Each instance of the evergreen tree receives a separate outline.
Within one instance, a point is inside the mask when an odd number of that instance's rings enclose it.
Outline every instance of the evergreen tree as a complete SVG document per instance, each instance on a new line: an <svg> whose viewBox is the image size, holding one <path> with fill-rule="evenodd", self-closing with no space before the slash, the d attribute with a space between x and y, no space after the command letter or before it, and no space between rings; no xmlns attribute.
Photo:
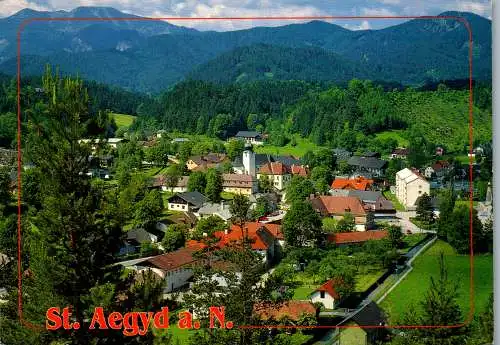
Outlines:
<svg viewBox="0 0 500 345"><path fill-rule="evenodd" d="M205 194L209 201L216 203L220 202L221 198L220 194L222 191L222 182L223 182L221 173L214 168L208 170L206 177L206 181L207 181L205 190Z"/></svg>
<svg viewBox="0 0 500 345"><path fill-rule="evenodd" d="M206 184L206 180L205 173L204 173L200 171L197 171L192 173L189 177L188 183L187 187L189 192L197 191L201 193L205 193Z"/></svg>
<svg viewBox="0 0 500 345"><path fill-rule="evenodd" d="M431 197L426 193L425 193L419 197L416 202L416 206L417 206L416 210L417 216L419 219L424 221L428 223L428 224L433 222L434 220L434 215L433 208L431 200Z"/></svg>

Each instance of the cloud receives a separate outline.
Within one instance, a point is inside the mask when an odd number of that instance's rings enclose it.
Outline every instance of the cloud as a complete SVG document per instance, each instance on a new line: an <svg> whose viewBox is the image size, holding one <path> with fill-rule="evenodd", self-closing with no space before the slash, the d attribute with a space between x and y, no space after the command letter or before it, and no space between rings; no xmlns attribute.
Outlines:
<svg viewBox="0 0 500 345"><path fill-rule="evenodd" d="M4 17L9 16L21 10L26 8L30 8L34 10L43 11L48 10L48 7L26 0L0 0L0 17Z"/></svg>
<svg viewBox="0 0 500 345"><path fill-rule="evenodd" d="M491 3L487 2L469 1L457 1L457 3L455 9L459 11L473 12L482 16L491 18L491 13L492 7Z"/></svg>
<svg viewBox="0 0 500 345"><path fill-rule="evenodd" d="M343 27L347 29L355 31L360 30L368 30L372 28L371 25L367 20L363 20L359 25L353 24L344 24Z"/></svg>
<svg viewBox="0 0 500 345"><path fill-rule="evenodd" d="M398 14L386 8L362 8L361 10L361 14L364 16L397 16Z"/></svg>
<svg viewBox="0 0 500 345"><path fill-rule="evenodd" d="M378 2L379 2L386 5L398 5L402 2L399 0L378 0Z"/></svg>

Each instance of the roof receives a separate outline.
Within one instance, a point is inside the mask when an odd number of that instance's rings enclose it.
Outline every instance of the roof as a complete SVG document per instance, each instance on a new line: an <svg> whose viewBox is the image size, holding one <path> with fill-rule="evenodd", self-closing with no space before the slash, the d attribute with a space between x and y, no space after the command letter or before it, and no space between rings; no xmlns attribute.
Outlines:
<svg viewBox="0 0 500 345"><path fill-rule="evenodd" d="M360 190L364 191L370 188L374 181L370 179L367 179L363 177L360 177L353 179L337 178L333 181L331 185L332 189L353 189Z"/></svg>
<svg viewBox="0 0 500 345"><path fill-rule="evenodd" d="M290 167L293 165L301 165L302 162L301 162L300 158L299 158L289 155L284 156L280 155L276 155L272 157L275 162L280 162Z"/></svg>
<svg viewBox="0 0 500 345"><path fill-rule="evenodd" d="M295 321L299 320L301 316L305 314L315 316L316 314L316 309L313 304L309 301L297 301L291 300L280 303L270 302L262 302L254 305L254 313L258 316L263 320L267 320L271 319L278 320L284 317L287 317Z"/></svg>
<svg viewBox="0 0 500 345"><path fill-rule="evenodd" d="M339 293L336 291L335 287L337 284L337 282L332 279L330 279L314 291L323 291L327 293L332 297L335 299L339 299L340 297Z"/></svg>
<svg viewBox="0 0 500 345"><path fill-rule="evenodd" d="M336 148L334 149L333 150L333 154L339 158L347 158L351 156L351 152L348 151L342 148Z"/></svg>
<svg viewBox="0 0 500 345"><path fill-rule="evenodd" d="M270 162L260 167L259 171L258 172L259 174L274 175L281 175L290 174L291 172L288 166L280 162Z"/></svg>
<svg viewBox="0 0 500 345"><path fill-rule="evenodd" d="M360 326L381 326L385 325L385 315L375 302L373 301L369 303L352 317L352 320L356 322ZM365 331L369 331L368 327ZM373 331L374 329L370 329Z"/></svg>
<svg viewBox="0 0 500 345"><path fill-rule="evenodd" d="M153 178L152 185L153 187L157 187L166 186L166 176L164 175L158 175ZM187 187L188 182L189 180L189 176L181 176L183 177L179 178L175 187L181 188L182 187Z"/></svg>
<svg viewBox="0 0 500 345"><path fill-rule="evenodd" d="M249 222L244 224L244 231L246 231L248 235L248 239L252 242L251 245L252 249L257 250L267 250L274 242L275 237L275 233L281 233L279 229L279 225L264 224L256 222ZM228 234L223 234L219 243L220 247L222 247L231 243L237 243L241 242L242 238L242 233L241 228L237 225L233 224Z"/></svg>
<svg viewBox="0 0 500 345"><path fill-rule="evenodd" d="M202 194L197 191L192 192L178 193L168 198L169 202L173 197L178 197L191 204L196 207L201 207L206 201L206 197Z"/></svg>
<svg viewBox="0 0 500 345"><path fill-rule="evenodd" d="M392 154L397 155L405 155L405 156L409 154L409 149L405 148L397 148L393 150Z"/></svg>
<svg viewBox="0 0 500 345"><path fill-rule="evenodd" d="M368 151L363 154L364 157L380 157L380 153L372 151Z"/></svg>
<svg viewBox="0 0 500 345"><path fill-rule="evenodd" d="M445 161L437 161L436 163L431 166L432 167L434 171L438 171L442 169L446 168L450 166L449 162Z"/></svg>
<svg viewBox="0 0 500 345"><path fill-rule="evenodd" d="M329 196L320 196L312 199L311 200L313 208L323 214L336 215L342 215L347 212L349 212L356 216L356 215L363 216L367 214L360 200L356 197Z"/></svg>
<svg viewBox="0 0 500 345"><path fill-rule="evenodd" d="M151 234L145 230L141 228L137 229L134 229L127 232L127 240L131 240L135 241L140 244L144 243L145 242L151 242Z"/></svg>
<svg viewBox="0 0 500 345"><path fill-rule="evenodd" d="M143 262L143 263L160 269L166 271L170 271L198 260L193 257L193 254L199 249L192 247L185 247L172 252L152 257Z"/></svg>
<svg viewBox="0 0 500 345"><path fill-rule="evenodd" d="M387 161L379 159L374 157L354 156L350 157L347 163L350 165L355 166L372 169L380 169L384 167L387 163Z"/></svg>
<svg viewBox="0 0 500 345"><path fill-rule="evenodd" d="M219 203L206 203L196 212L200 215L216 215L226 221L230 219L232 216L229 204Z"/></svg>
<svg viewBox="0 0 500 345"><path fill-rule="evenodd" d="M223 187L234 187L247 188L251 188L256 180L253 176L244 174L224 174L222 175L223 179Z"/></svg>
<svg viewBox="0 0 500 345"><path fill-rule="evenodd" d="M276 224L264 224L256 222L245 222L244 228L248 233L248 237L251 242L251 246L253 250L265 250L274 244L275 239L279 240L284 238L281 230L281 226ZM220 231L215 232L214 236L219 239L217 247L222 248L228 245L241 243L242 239L242 232L239 226L233 224L228 232ZM207 246L201 241L190 240L186 245L187 247L194 248L204 248Z"/></svg>
<svg viewBox="0 0 500 345"><path fill-rule="evenodd" d="M411 182L417 179L422 179L420 180L428 181L419 173L414 171L407 168L397 171L396 175L399 179L403 180L406 184Z"/></svg>
<svg viewBox="0 0 500 345"><path fill-rule="evenodd" d="M302 165L297 165L293 164L290 168L292 175L299 175L305 177L307 177L309 174L309 169L306 167Z"/></svg>
<svg viewBox="0 0 500 345"><path fill-rule="evenodd" d="M338 244L347 244L360 243L365 242L371 240L380 240L388 236L388 230L367 230L369 231L351 232L339 233L331 234L327 237L328 242Z"/></svg>
<svg viewBox="0 0 500 345"><path fill-rule="evenodd" d="M355 197L359 198L362 202L371 203L375 203L379 198L383 197L382 193L378 191L352 190L348 190L347 192L347 196Z"/></svg>
<svg viewBox="0 0 500 345"><path fill-rule="evenodd" d="M261 135L259 132L253 131L239 131L235 136L235 137L250 138L254 138L261 137Z"/></svg>

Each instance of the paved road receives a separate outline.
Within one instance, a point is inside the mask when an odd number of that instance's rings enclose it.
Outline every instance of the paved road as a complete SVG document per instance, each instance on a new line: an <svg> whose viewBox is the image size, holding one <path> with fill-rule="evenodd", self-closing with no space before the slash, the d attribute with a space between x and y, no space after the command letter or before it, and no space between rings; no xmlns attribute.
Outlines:
<svg viewBox="0 0 500 345"><path fill-rule="evenodd" d="M397 211L396 216L399 220L400 225L404 233L406 233L408 229L409 230L413 233L437 233L433 230L425 230L420 228L411 222L410 219L416 217L416 212L414 211L407 211L403 212Z"/></svg>

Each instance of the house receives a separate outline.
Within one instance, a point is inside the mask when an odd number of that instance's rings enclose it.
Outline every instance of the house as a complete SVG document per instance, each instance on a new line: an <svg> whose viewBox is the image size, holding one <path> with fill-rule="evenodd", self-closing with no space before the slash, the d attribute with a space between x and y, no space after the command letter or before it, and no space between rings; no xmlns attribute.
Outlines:
<svg viewBox="0 0 500 345"><path fill-rule="evenodd" d="M164 292L168 293L180 288L189 286L189 280L193 275L193 266L200 261L192 255L199 249L185 247L172 252L156 256L150 257L136 264L132 267L139 271L150 269L160 277L166 280L167 283Z"/></svg>
<svg viewBox="0 0 500 345"><path fill-rule="evenodd" d="M440 147L437 147L435 152L436 156L443 156L444 152L444 148Z"/></svg>
<svg viewBox="0 0 500 345"><path fill-rule="evenodd" d="M382 310L378 307L376 303L372 301L351 316L342 321L339 325L344 327L338 327L334 335L332 344L337 345L375 345L384 340L388 333L386 327L386 318Z"/></svg>
<svg viewBox="0 0 500 345"><path fill-rule="evenodd" d="M216 216L227 222L231 219L232 215L230 209L230 205L224 203L224 200L219 203L205 203L198 211L194 212L195 216L199 219L204 218L211 216Z"/></svg>
<svg viewBox="0 0 500 345"><path fill-rule="evenodd" d="M452 168L449 162L441 160L440 160L425 169L424 173L425 177L430 178L435 176L439 178L445 176L450 170Z"/></svg>
<svg viewBox="0 0 500 345"><path fill-rule="evenodd" d="M278 303L274 302L262 302L255 304L253 309L254 315L263 321L269 321L271 320L277 322L285 318L293 322L296 322L300 320L305 316L316 317L316 308L310 301L302 301L290 300Z"/></svg>
<svg viewBox="0 0 500 345"><path fill-rule="evenodd" d="M260 180L261 176L266 176L269 178L275 189L282 191L291 180L291 172L289 167L280 162L272 162L264 165L260 168L257 174L257 179Z"/></svg>
<svg viewBox="0 0 500 345"><path fill-rule="evenodd" d="M392 202L388 200L383 196L381 192L377 191L368 191L352 190L348 190L347 196L359 198L363 204L365 210L370 212L374 212L375 217L386 217L391 215L395 215L396 211Z"/></svg>
<svg viewBox="0 0 500 345"><path fill-rule="evenodd" d="M155 188L160 189L163 191L166 191L176 193L182 193L187 192L187 185L189 180L189 176L183 176L177 180L176 185L173 187L169 187L167 184L167 177L164 175L158 175L153 178L151 182L151 188Z"/></svg>
<svg viewBox="0 0 500 345"><path fill-rule="evenodd" d="M347 162L347 164L355 170L361 172L367 172L371 174L376 177L380 177L384 175L386 166L388 162L375 157L357 156L351 156Z"/></svg>
<svg viewBox="0 0 500 345"><path fill-rule="evenodd" d="M193 171L203 171L216 166L221 163L227 158L225 154L220 154L213 153L202 156L193 156L186 162L186 166L188 170Z"/></svg>
<svg viewBox="0 0 500 345"><path fill-rule="evenodd" d="M364 177L360 177L353 179L337 178L332 182L331 189L340 189L357 190L366 191L371 189L374 182L372 179L368 179Z"/></svg>
<svg viewBox="0 0 500 345"><path fill-rule="evenodd" d="M244 140L247 144L257 145L261 145L264 143L262 134L258 132L254 131L239 131L235 136L236 139L240 139Z"/></svg>
<svg viewBox="0 0 500 345"><path fill-rule="evenodd" d="M400 203L407 208L414 208L416 201L419 197L425 193L430 195L430 185L428 181L419 173L415 170L411 170L406 168L401 170L396 173L396 196Z"/></svg>
<svg viewBox="0 0 500 345"><path fill-rule="evenodd" d="M256 178L252 175L240 174L222 174L223 180L222 187L223 185L223 191L236 194L251 195L257 192L258 186L258 182Z"/></svg>
<svg viewBox="0 0 500 345"><path fill-rule="evenodd" d="M372 231L356 232L336 233L327 235L327 242L330 243L335 244L338 246L343 246L357 244L362 244L368 241L373 240L380 240L388 237L388 230L370 230Z"/></svg>
<svg viewBox="0 0 500 345"><path fill-rule="evenodd" d="M313 208L324 217L332 217L338 220L342 219L347 212L353 215L355 222L356 231L366 231L367 214L359 198L346 196L316 196L312 195L310 199Z"/></svg>
<svg viewBox="0 0 500 345"><path fill-rule="evenodd" d="M298 166L302 165L301 159L300 158L289 155L275 155L271 157L274 162L278 162L282 163L287 166L290 167L293 165L297 165Z"/></svg>
<svg viewBox="0 0 500 345"><path fill-rule="evenodd" d="M310 296L312 303L320 303L327 309L333 309L337 306L340 301L340 296L336 289L338 285L338 281L331 279L326 282L314 291Z"/></svg>
<svg viewBox="0 0 500 345"><path fill-rule="evenodd" d="M409 153L409 149L405 148L397 148L393 150L390 157L392 159L406 159Z"/></svg>
<svg viewBox="0 0 500 345"><path fill-rule="evenodd" d="M197 191L192 192L178 193L168 198L168 210L188 212L190 211L192 212L197 210L202 207L206 200L205 196Z"/></svg>
<svg viewBox="0 0 500 345"><path fill-rule="evenodd" d="M281 230L281 226L276 224L264 224L257 222L246 222L243 227L244 232L248 238L250 245L253 250L261 255L264 263L271 263L276 257L276 256L284 242L284 236ZM241 228L234 223L229 230L215 232L214 236L218 241L214 246L220 249L228 246L239 245L242 243L243 235ZM191 240L186 245L187 247L196 248L205 248L206 246L203 242Z"/></svg>
<svg viewBox="0 0 500 345"><path fill-rule="evenodd" d="M110 146L111 148L116 149L119 143L125 142L129 141L127 139L123 138L109 138L107 139L82 139L78 140L78 143L82 144L80 143L90 144L93 151L94 152L96 151L100 143L101 144L106 144Z"/></svg>

